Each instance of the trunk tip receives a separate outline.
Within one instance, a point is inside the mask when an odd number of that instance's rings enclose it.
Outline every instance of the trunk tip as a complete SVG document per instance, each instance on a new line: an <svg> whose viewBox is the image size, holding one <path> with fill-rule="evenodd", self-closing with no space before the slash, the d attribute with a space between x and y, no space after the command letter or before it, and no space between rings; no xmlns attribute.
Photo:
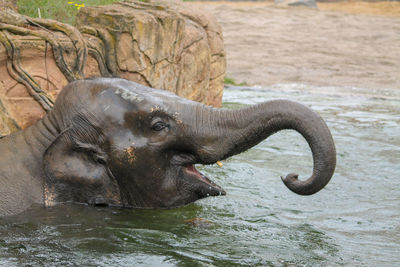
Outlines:
<svg viewBox="0 0 400 267"><path fill-rule="evenodd" d="M321 184L317 185L313 185L312 182L316 180L312 177L304 181L302 181L298 179L299 175L294 173L290 173L284 178L282 175L281 178L284 184L293 192L300 195L311 195L318 192L319 191L326 185L326 183L321 186Z"/></svg>

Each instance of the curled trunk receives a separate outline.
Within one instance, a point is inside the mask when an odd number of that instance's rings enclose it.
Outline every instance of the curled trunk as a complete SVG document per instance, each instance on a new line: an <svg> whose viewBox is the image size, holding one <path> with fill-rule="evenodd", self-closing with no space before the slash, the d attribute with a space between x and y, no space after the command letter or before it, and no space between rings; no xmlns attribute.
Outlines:
<svg viewBox="0 0 400 267"><path fill-rule="evenodd" d="M235 110L214 109L199 105L196 110L197 116L197 121L193 122L193 136L199 137L195 142L195 151L196 155L202 163L213 163L244 151L254 146L276 132L286 129L292 129L300 133L307 141L311 149L313 157L313 173L307 180L299 180L297 174L291 173L282 179L286 186L295 193L302 195L310 195L315 193L322 189L329 181L333 175L336 163L336 155L334 142L327 126L321 117L309 108L305 106L295 102L284 100L275 100L256 105L246 108Z"/></svg>

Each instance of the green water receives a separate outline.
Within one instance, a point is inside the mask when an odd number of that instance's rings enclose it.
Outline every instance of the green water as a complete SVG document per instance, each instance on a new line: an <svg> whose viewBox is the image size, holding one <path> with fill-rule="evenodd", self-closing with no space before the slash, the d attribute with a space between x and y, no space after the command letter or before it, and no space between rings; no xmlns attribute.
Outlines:
<svg viewBox="0 0 400 267"><path fill-rule="evenodd" d="M270 88L227 88L224 97L224 106L231 108L257 103L270 99L286 98L302 102L320 113L331 129L336 142L338 161L336 173L327 187L317 194L309 197L297 196L284 187L278 176L297 171L302 177L310 176L312 164L310 152L305 141L296 133L287 131L276 134L247 152L225 161L222 168L215 166L198 167L201 171L226 189L228 196L208 198L182 208L170 210L132 210L90 207L71 205L46 209L35 207L20 215L0 219L0 266L226 266L400 266L400 99L372 97L358 92L357 96L336 95L325 88L313 88L314 93L310 94L297 92L301 85L291 85L290 90L285 86ZM205 219L197 223L184 222L193 218Z"/></svg>

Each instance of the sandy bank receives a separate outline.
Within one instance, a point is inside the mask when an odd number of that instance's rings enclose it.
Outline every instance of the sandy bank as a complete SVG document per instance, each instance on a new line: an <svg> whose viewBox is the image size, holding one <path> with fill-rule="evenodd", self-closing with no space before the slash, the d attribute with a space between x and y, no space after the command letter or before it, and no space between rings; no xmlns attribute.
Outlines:
<svg viewBox="0 0 400 267"><path fill-rule="evenodd" d="M244 82L251 85L269 85L279 83L302 83L320 86L351 86L375 89L383 88L392 89L400 89L400 2L367 3L363 2L340 3L318 3L320 9L296 8L277 8L270 2L194 2L190 5L200 6L205 10L215 15L218 21L223 27L227 57L227 76L233 78L237 83Z"/></svg>

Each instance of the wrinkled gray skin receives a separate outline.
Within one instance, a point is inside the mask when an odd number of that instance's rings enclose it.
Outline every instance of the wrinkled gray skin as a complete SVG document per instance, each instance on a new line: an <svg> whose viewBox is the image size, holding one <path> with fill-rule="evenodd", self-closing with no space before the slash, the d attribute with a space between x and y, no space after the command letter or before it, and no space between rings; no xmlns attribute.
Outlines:
<svg viewBox="0 0 400 267"><path fill-rule="evenodd" d="M290 174L282 179L288 188L297 194L308 195L316 193L328 183L335 169L335 147L329 130L321 118L307 107L291 101L276 100L236 110L217 109L184 99L166 91L149 88L126 80L113 78L97 78L99 79L77 81L70 84L61 92L52 111L34 125L24 130L0 139L0 215L8 215L22 212L34 203L50 206L59 203L85 203L93 205L111 205L127 207L156 208L178 207L208 196L224 195L226 191L195 170L194 163L211 164L247 150L278 131L285 129L294 129L304 136L312 150L314 165L312 176L305 180L298 180L296 174Z"/></svg>

